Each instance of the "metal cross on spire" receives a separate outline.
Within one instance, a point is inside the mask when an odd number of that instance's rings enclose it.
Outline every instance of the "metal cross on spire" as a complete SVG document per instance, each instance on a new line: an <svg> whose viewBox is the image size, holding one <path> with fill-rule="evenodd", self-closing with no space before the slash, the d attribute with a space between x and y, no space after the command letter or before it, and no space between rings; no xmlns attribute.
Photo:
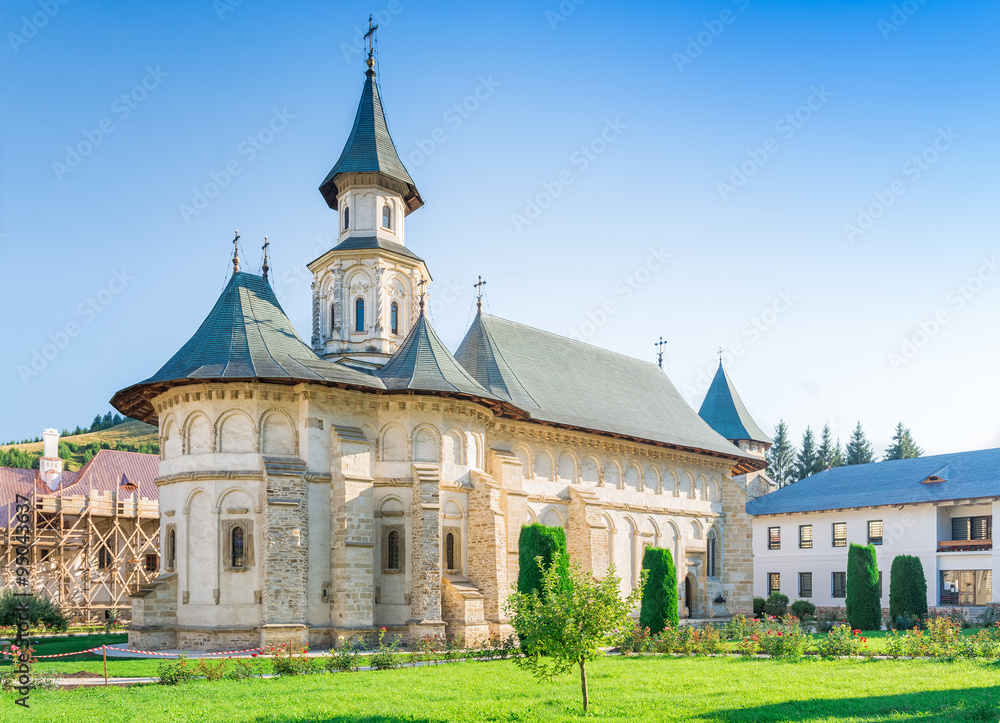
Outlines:
<svg viewBox="0 0 1000 723"><path fill-rule="evenodd" d="M268 261L268 253L269 243L268 238L265 234L263 247L262 248L264 254L262 269L262 275L265 282L267 282L268 278L268 272L269 268Z"/></svg>
<svg viewBox="0 0 1000 723"><path fill-rule="evenodd" d="M424 299L425 295L424 287L427 282L425 278L421 277L420 281L417 283L420 288L420 312L423 316L425 303Z"/></svg>
<svg viewBox="0 0 1000 723"><path fill-rule="evenodd" d="M482 287L486 285L487 282L483 280L481 274L478 278L478 283L473 285L477 290L477 305L478 313L482 314L481 313L482 301L483 290L482 292Z"/></svg>
<svg viewBox="0 0 1000 723"><path fill-rule="evenodd" d="M239 272L238 242L240 238L238 228L235 232L235 236L233 240L234 247L233 260L233 264L234 274Z"/></svg>
<svg viewBox="0 0 1000 723"><path fill-rule="evenodd" d="M374 33L378 28L378 24L373 24L373 16L370 14L369 21L369 28L367 32L364 36L364 39L368 41L368 53L367 64L370 69L374 67L373 52Z"/></svg>
<svg viewBox="0 0 1000 723"><path fill-rule="evenodd" d="M661 335L658 342L654 343L654 346L658 348L657 357L658 361L658 365L662 370L663 355L664 357L663 347L665 347L668 342L664 340Z"/></svg>
<svg viewBox="0 0 1000 723"><path fill-rule="evenodd" d="M720 346L717 353L718 353L720 365L722 364L722 359L725 352L724 348Z"/></svg>

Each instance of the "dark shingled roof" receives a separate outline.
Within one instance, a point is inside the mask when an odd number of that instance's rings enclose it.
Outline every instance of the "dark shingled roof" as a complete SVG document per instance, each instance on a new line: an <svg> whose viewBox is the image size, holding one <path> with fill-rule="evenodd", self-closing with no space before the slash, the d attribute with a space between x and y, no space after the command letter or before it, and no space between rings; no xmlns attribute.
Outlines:
<svg viewBox="0 0 1000 723"><path fill-rule="evenodd" d="M459 347L457 358L479 382L501 398L508 399L540 421L626 436L694 450L702 450L740 459L752 469L761 468L763 462L741 451L709 427L682 398L665 374L656 365L543 331L488 315L479 315Z"/></svg>
<svg viewBox="0 0 1000 723"><path fill-rule="evenodd" d="M422 262L423 260L418 256L401 244L383 239L375 236L363 236L361 237L349 237L335 247L334 250L344 251L347 250L363 250L380 249L392 252Z"/></svg>
<svg viewBox="0 0 1000 723"><path fill-rule="evenodd" d="M752 515L810 512L848 508L912 504L976 498L1000 497L1000 449L982 450L832 468L765 495L747 503L747 512ZM941 481L929 481L934 476Z"/></svg>
<svg viewBox="0 0 1000 723"><path fill-rule="evenodd" d="M329 207L336 210L338 192L335 177L341 173L377 173L404 184L408 190L403 196L409 213L424 204L413 181L399 157L389 133L373 69L366 72L366 79L353 126L346 144L340 157L321 185L320 190Z"/></svg>
<svg viewBox="0 0 1000 723"><path fill-rule="evenodd" d="M392 357L377 373L387 389L398 390L402 389L461 393L483 399L497 400L496 396L482 386L458 363L438 337L422 312L415 325Z"/></svg>
<svg viewBox="0 0 1000 723"><path fill-rule="evenodd" d="M260 276L238 272L232 277L210 313L194 335L156 374L140 383L117 393L110 403L128 416L145 421L155 420L155 412L148 400L172 383L191 381L244 380L256 379L283 382L315 382L385 389L380 380L366 373L321 359L298 336L282 309L269 284Z"/></svg>
<svg viewBox="0 0 1000 723"><path fill-rule="evenodd" d="M728 440L751 440L771 445L772 440L757 426L744 405L720 361L719 367L699 411L699 416L704 420L717 432Z"/></svg>

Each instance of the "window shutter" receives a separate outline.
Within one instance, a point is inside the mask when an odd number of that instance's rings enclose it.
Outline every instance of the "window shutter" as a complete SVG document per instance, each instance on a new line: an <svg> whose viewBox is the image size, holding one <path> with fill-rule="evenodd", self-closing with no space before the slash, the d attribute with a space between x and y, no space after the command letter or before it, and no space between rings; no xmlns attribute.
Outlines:
<svg viewBox="0 0 1000 723"><path fill-rule="evenodd" d="M960 517L958 518L952 518L952 539L956 541L967 540L969 539L969 517Z"/></svg>

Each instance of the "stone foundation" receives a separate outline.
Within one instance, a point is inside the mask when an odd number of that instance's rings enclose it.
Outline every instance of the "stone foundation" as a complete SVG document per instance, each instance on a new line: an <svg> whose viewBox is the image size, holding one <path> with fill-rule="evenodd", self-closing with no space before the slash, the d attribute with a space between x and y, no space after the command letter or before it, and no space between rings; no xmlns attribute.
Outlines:
<svg viewBox="0 0 1000 723"><path fill-rule="evenodd" d="M292 624L272 623L260 626L258 642L263 647L282 645L289 642L295 648L308 646L310 641L310 630L306 624Z"/></svg>
<svg viewBox="0 0 1000 723"><path fill-rule="evenodd" d="M212 651L243 650L260 647L260 635L259 628L202 628L198 627L186 628L178 627L175 632L176 640L176 648L183 650Z"/></svg>

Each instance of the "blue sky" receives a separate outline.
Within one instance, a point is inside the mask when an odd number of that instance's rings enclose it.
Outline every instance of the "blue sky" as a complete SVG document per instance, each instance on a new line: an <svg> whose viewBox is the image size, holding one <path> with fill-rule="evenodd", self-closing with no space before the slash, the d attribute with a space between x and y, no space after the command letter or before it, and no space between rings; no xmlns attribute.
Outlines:
<svg viewBox="0 0 1000 723"><path fill-rule="evenodd" d="M7 310L0 356L0 441L87 422L117 390L150 376L188 339L210 309L227 277L233 228L240 228L248 267L257 270L263 235L270 237L275 288L301 335L309 337L308 262L331 246L337 221L316 190L347 140L365 69L355 40L370 11L379 16L379 80L392 134L427 205L407 219L407 244L427 261L435 279L433 323L454 350L474 312L473 282L484 275L490 312L652 361L658 336L668 339L666 368L681 392L697 409L723 346L731 376L758 423L768 431L783 417L796 436L827 421L844 440L859 418L879 448L902 419L929 453L1000 446L997 307L1000 291L995 215L999 156L996 27L1000 6L987 2L825 2L543 3L256 3L231 0L137 3L12 0L0 8L0 86L5 100L0 139L0 291ZM239 172L196 214L199 195L233 163Z"/></svg>

